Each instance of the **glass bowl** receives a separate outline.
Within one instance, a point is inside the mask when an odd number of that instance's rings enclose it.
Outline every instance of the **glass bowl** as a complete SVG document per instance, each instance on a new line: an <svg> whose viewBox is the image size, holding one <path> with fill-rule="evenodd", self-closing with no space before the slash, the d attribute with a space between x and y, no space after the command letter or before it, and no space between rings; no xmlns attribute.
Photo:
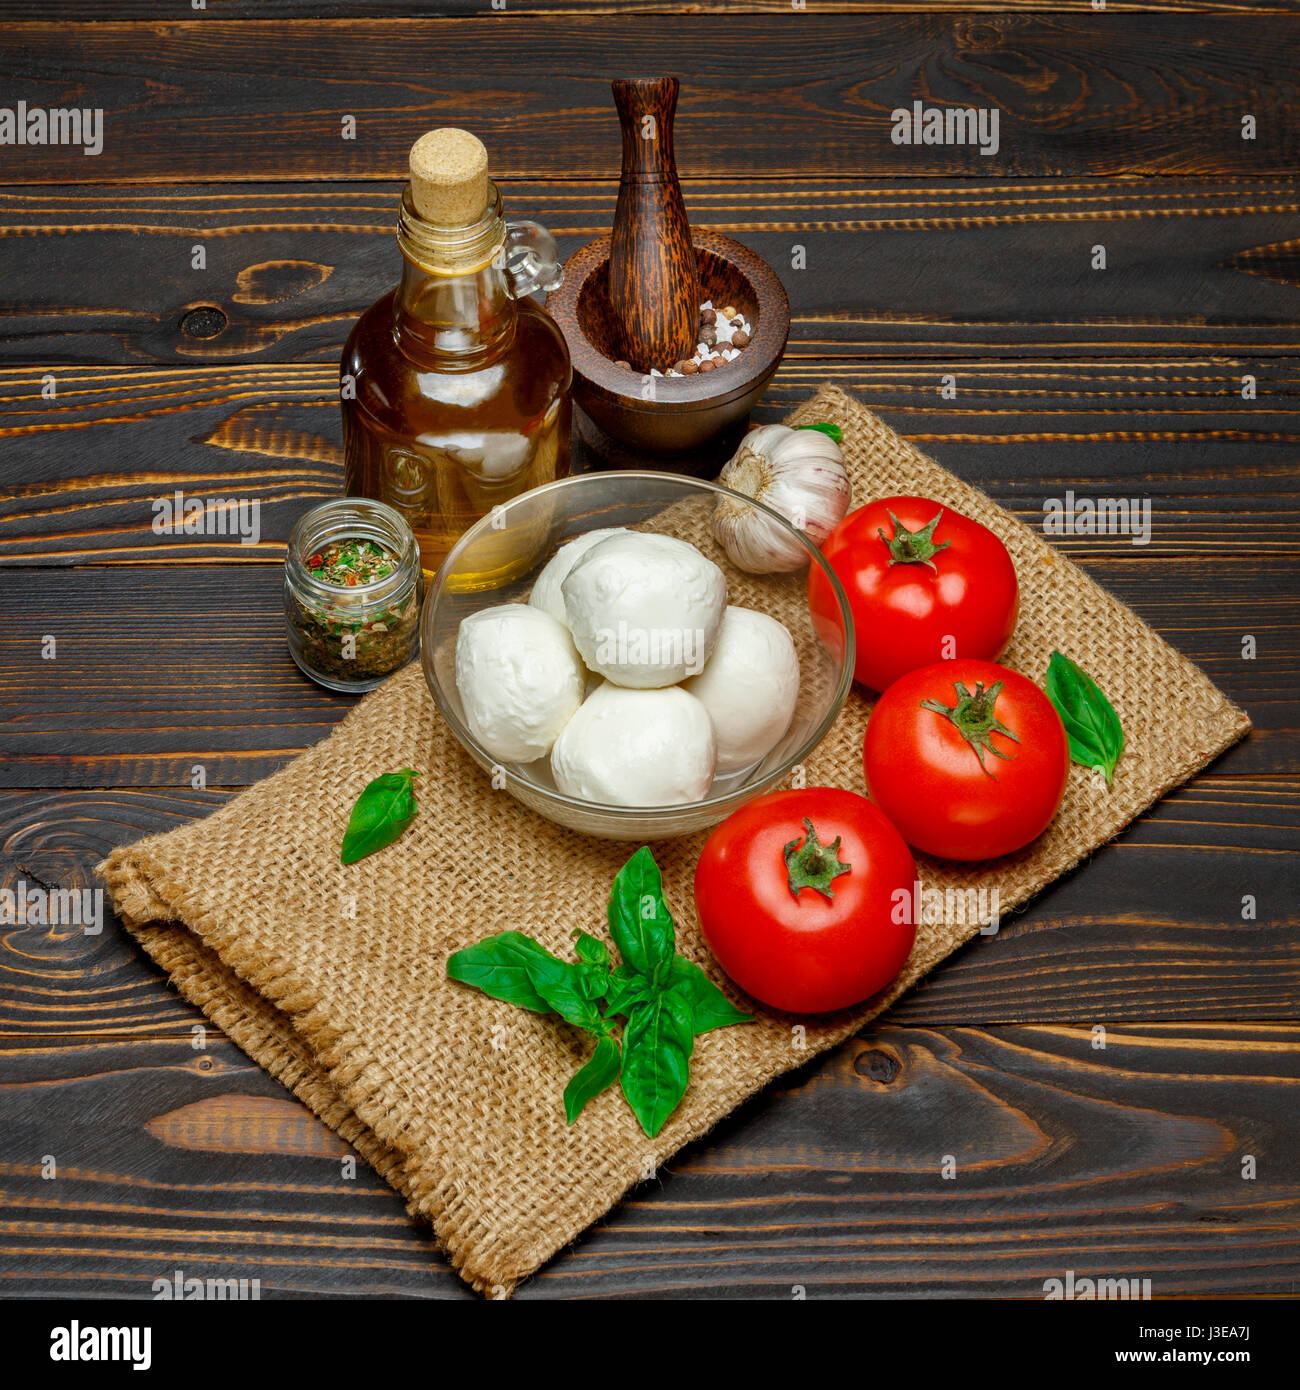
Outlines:
<svg viewBox="0 0 1300 1390"><path fill-rule="evenodd" d="M671 473L620 471L578 475L531 490L500 505L464 533L438 570L427 595L422 616L421 662L429 688L443 717L484 773L536 813L576 831L609 839L647 841L676 837L715 825L745 803L785 780L829 732L851 686L854 661L853 622L843 588L818 549L774 510L754 504L807 550L810 563L824 572L839 611L814 617L808 603L807 569L791 574L752 575L736 567L713 537L710 524L717 500L738 495L718 484ZM636 808L597 803L565 795L554 785L547 757L528 764L498 763L469 733L455 679L455 649L459 622L477 610L509 602L525 602L538 572L562 544L590 530L612 526L660 533L691 542L722 569L728 584L728 603L761 611L784 622L794 641L800 664L800 688L791 724L778 744L756 765L715 781L706 799L686 804Z"/></svg>

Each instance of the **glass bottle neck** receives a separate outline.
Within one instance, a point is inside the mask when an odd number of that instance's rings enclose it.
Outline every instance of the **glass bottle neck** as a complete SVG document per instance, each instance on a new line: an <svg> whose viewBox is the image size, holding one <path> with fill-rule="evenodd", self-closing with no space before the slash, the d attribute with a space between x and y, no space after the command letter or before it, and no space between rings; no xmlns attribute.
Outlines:
<svg viewBox="0 0 1300 1390"><path fill-rule="evenodd" d="M442 371L466 371L493 361L509 348L515 331L517 306L510 294L505 272L491 263L471 273L452 275L434 273L404 255L401 281L396 292L394 335L401 351L419 365Z"/></svg>

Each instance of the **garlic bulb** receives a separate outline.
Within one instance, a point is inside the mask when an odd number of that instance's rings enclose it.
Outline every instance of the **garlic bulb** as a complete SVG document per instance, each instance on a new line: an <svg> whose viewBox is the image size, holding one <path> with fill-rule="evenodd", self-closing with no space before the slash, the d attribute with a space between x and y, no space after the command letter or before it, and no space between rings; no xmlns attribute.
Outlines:
<svg viewBox="0 0 1300 1390"><path fill-rule="evenodd" d="M837 442L818 429L769 425L750 430L718 479L724 486L757 500L779 513L813 542L820 545L844 516L849 505L852 490ZM794 572L808 564L808 552L771 519L740 499L724 498L717 502L712 523L713 534L736 566L750 573Z"/></svg>

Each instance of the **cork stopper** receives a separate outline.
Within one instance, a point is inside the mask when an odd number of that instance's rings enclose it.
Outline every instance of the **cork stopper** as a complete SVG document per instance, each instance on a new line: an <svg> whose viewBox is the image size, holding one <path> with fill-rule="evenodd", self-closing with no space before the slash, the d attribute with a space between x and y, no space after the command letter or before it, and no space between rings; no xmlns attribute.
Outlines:
<svg viewBox="0 0 1300 1390"><path fill-rule="evenodd" d="M486 148L477 137L464 129L445 127L427 132L414 143L409 156L412 196L416 209L422 218L435 225L457 227L472 225L482 218L488 203L488 164Z"/></svg>

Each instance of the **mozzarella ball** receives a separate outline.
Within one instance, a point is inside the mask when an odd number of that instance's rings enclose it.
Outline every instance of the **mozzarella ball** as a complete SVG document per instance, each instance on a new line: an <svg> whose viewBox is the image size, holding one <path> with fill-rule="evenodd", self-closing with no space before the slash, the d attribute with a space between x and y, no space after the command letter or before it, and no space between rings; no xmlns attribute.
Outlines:
<svg viewBox="0 0 1300 1390"><path fill-rule="evenodd" d="M702 673L684 682L682 688L696 697L708 711L714 728L718 751L717 774L724 775L741 770L760 760L777 744L789 726L798 697L799 667L793 639L783 624L764 613L728 605L712 655Z"/></svg>
<svg viewBox="0 0 1300 1390"><path fill-rule="evenodd" d="M517 602L480 610L464 619L457 630L456 681L470 732L492 757L503 762L530 762L549 753L556 738L582 704L586 674L566 628L549 614Z"/></svg>
<svg viewBox="0 0 1300 1390"><path fill-rule="evenodd" d="M586 701L565 727L551 751L551 770L558 789L567 795L601 803L633 807L646 807L694 803L707 796L715 765L715 739L709 715L700 702L680 688L633 689L604 682Z"/></svg>
<svg viewBox="0 0 1300 1390"><path fill-rule="evenodd" d="M689 543L664 535L629 532L602 540L578 560L561 585L567 621L581 656L588 666L616 684L636 688L668 687L702 670L713 648L726 604L726 581L721 569Z"/></svg>
<svg viewBox="0 0 1300 1390"><path fill-rule="evenodd" d="M625 528L602 528L585 533L561 545L539 574L529 595L528 604L541 609L567 625L567 620L561 588L562 582L579 559L589 550L601 541L615 535L629 534Z"/></svg>

